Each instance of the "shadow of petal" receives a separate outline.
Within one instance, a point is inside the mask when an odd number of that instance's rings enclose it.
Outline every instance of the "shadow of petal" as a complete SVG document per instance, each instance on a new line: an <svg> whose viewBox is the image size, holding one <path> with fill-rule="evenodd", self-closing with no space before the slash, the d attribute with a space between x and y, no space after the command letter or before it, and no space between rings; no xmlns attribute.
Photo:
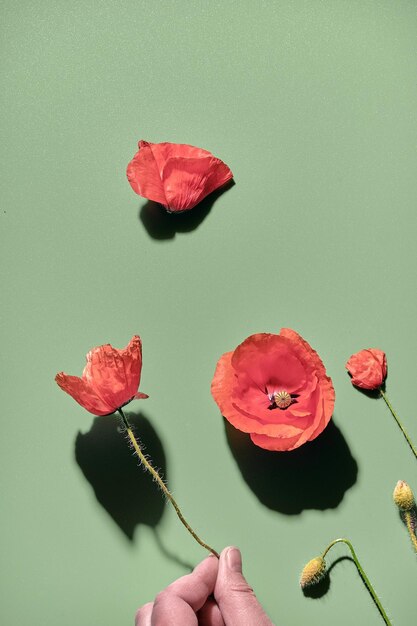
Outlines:
<svg viewBox="0 0 417 626"><path fill-rule="evenodd" d="M323 510L337 507L342 500L346 491L354 485L357 479L358 467L341 432L332 421L318 438L290 452L270 452L255 446L248 435L237 430L225 420L227 441L244 480L262 504L271 509L287 515L296 515L307 509Z"/></svg>
<svg viewBox="0 0 417 626"><path fill-rule="evenodd" d="M218 198L235 184L232 179L227 184L210 194L205 198L194 208L180 213L170 213L161 205L155 202L149 200L139 209L139 218L151 238L158 240L164 240L173 239L177 233L187 233L196 229L208 215L213 205Z"/></svg>

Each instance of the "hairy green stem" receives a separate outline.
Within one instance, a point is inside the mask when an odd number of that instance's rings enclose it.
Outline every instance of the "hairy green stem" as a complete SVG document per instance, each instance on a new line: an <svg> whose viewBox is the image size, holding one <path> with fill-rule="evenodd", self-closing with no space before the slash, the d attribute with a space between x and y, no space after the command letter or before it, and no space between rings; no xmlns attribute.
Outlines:
<svg viewBox="0 0 417 626"><path fill-rule="evenodd" d="M355 564L361 577L373 599L379 611L385 622L388 626L392 626L390 621L379 599L359 561L353 547L351 543L348 539L344 538L338 538L330 543L322 554L322 558L324 559L329 550L337 543L344 543L348 546Z"/></svg>
<svg viewBox="0 0 417 626"><path fill-rule="evenodd" d="M417 553L417 539L415 534L412 516L412 514L410 511L406 511L405 513L404 511L404 517L406 524L413 546Z"/></svg>
<svg viewBox="0 0 417 626"><path fill-rule="evenodd" d="M132 430L130 423L121 408L117 410L122 418L129 439L139 459L146 470L150 473L174 508L177 515L182 523L188 531L199 544L219 559L219 553L202 540L199 537L185 519L180 508L171 493L158 473L146 458L141 449Z"/></svg>
<svg viewBox="0 0 417 626"><path fill-rule="evenodd" d="M384 400L391 413L396 421L406 440L414 455L417 460L417 452L409 436L401 422L393 407L390 402L385 392L380 387L379 391L381 396Z"/></svg>

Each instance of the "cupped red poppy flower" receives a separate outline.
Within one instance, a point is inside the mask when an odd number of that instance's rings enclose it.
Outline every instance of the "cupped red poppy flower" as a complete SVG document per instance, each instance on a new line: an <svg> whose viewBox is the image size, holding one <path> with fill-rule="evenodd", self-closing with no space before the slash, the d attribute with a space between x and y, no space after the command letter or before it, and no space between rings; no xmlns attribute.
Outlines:
<svg viewBox="0 0 417 626"><path fill-rule="evenodd" d="M142 365L142 344L139 336L134 336L126 347L120 350L115 348L108 344L93 348L86 356L87 363L81 377L67 375L62 372L57 374L55 378L58 385L88 411L98 416L111 414L134 399L140 399L147 398L147 395L138 391L140 381Z"/></svg>
<svg viewBox="0 0 417 626"><path fill-rule="evenodd" d="M292 450L317 437L329 423L333 412L335 397L333 385L319 356L302 337L293 330L284 328L278 334L261 333L250 336L233 351L226 353L219 359L211 385L211 392L223 415L234 427L249 434L254 444L262 448L273 451L287 451Z"/></svg>
<svg viewBox="0 0 417 626"><path fill-rule="evenodd" d="M352 355L347 362L345 366L351 376L351 381L353 385L363 389L372 390L379 389L383 384L387 375L387 364L385 352L375 348L368 349L364 349Z"/></svg>
<svg viewBox="0 0 417 626"><path fill-rule="evenodd" d="M127 177L132 188L138 195L161 204L170 212L182 212L193 208L208 195L217 189L223 186L233 178L233 174L227 165L208 151L191 145L170 143L152 143L140 139L138 146L139 150L127 166Z"/></svg>

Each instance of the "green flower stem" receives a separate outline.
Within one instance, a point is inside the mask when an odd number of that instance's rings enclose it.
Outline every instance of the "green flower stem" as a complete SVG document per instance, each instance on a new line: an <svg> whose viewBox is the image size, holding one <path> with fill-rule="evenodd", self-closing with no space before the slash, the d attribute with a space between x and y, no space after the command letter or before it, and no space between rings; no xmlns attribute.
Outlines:
<svg viewBox="0 0 417 626"><path fill-rule="evenodd" d="M122 418L129 439L140 461L144 467L151 475L163 492L166 497L172 504L180 520L187 530L200 545L219 559L219 553L203 541L199 537L185 519L180 508L169 490L162 479L144 455L137 441L127 418L121 408L117 410Z"/></svg>
<svg viewBox="0 0 417 626"><path fill-rule="evenodd" d="M351 543L348 539L344 538L338 538L330 543L322 554L322 558L324 559L328 551L337 543L341 542L346 544L349 548L356 566L361 577L378 608L385 622L388 626L392 626L392 625L380 601L358 559Z"/></svg>
<svg viewBox="0 0 417 626"><path fill-rule="evenodd" d="M417 451L404 427L385 393L381 387L379 390L381 395L397 423L403 434L416 459L417 459Z"/></svg>
<svg viewBox="0 0 417 626"><path fill-rule="evenodd" d="M415 534L413 522L412 518L412 514L410 511L406 511L405 513L404 511L404 517L406 524L413 546L417 553L417 539Z"/></svg>

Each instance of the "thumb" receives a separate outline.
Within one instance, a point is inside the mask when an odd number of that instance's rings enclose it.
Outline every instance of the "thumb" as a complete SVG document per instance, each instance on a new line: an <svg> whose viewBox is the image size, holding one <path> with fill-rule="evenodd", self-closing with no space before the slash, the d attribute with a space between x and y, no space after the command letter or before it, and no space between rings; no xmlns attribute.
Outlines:
<svg viewBox="0 0 417 626"><path fill-rule="evenodd" d="M240 626L274 626L265 613L258 601L252 589L247 582L242 573L242 561L240 551L234 547L228 547L223 550L220 556L219 563L219 568L214 593L215 599L219 608L226 626L235 626L237 623Z"/></svg>

